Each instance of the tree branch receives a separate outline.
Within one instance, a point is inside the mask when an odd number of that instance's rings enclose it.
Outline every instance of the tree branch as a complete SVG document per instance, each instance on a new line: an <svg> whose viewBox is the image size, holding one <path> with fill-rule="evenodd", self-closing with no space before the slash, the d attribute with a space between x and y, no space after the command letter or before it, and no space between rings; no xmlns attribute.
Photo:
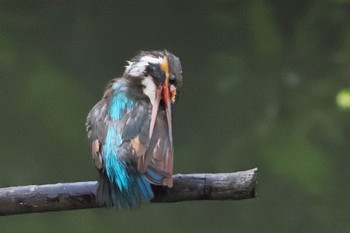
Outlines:
<svg viewBox="0 0 350 233"><path fill-rule="evenodd" d="M41 185L35 185L0 188L0 215L10 215L30 213L67 210L94 208L99 208L95 201L95 194L97 182L93 181L87 182L64 183ZM174 186L170 189L153 185L155 196L152 202L157 203L174 202L200 200L238 200L255 198L256 194L257 172L257 168L250 170L232 173L204 174L178 174L174 176Z"/></svg>

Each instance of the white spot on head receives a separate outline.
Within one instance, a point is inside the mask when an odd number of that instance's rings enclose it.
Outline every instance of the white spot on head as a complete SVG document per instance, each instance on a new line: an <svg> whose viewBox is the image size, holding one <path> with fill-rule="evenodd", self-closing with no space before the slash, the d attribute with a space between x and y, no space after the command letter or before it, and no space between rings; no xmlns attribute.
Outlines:
<svg viewBox="0 0 350 233"><path fill-rule="evenodd" d="M133 62L127 61L128 65L126 67L125 65L126 69L125 71L128 75L136 77L141 76L144 74L146 67L150 64L148 63L158 64L162 63L164 59L160 57L156 58L151 56L142 56L139 62Z"/></svg>
<svg viewBox="0 0 350 233"><path fill-rule="evenodd" d="M149 63L158 64L162 63L164 59L160 57L156 58L151 56L144 56L142 57L141 57L140 61L148 62Z"/></svg>
<svg viewBox="0 0 350 233"><path fill-rule="evenodd" d="M148 96L153 106L155 101L156 95L156 86L154 82L153 83L153 78L151 76L147 76L142 80L142 84L145 86L143 90L144 94Z"/></svg>
<svg viewBox="0 0 350 233"><path fill-rule="evenodd" d="M143 75L145 70L148 65L148 62L136 62L138 63L133 63L130 65L126 67L126 71L124 71L130 75L130 76L134 76L135 77Z"/></svg>

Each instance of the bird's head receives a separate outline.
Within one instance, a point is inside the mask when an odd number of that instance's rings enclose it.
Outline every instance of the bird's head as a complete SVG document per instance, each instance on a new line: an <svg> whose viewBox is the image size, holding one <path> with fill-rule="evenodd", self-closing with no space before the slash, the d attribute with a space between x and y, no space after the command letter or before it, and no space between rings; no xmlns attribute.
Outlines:
<svg viewBox="0 0 350 233"><path fill-rule="evenodd" d="M170 141L172 142L172 118L171 105L177 100L178 92L182 85L182 70L179 58L165 50L163 51L144 51L140 53L128 62L129 64L126 68L124 76L129 79L138 80L142 87L144 95L148 96L152 106L151 127L150 136L151 136L160 104L161 102L165 105L165 110L168 123Z"/></svg>

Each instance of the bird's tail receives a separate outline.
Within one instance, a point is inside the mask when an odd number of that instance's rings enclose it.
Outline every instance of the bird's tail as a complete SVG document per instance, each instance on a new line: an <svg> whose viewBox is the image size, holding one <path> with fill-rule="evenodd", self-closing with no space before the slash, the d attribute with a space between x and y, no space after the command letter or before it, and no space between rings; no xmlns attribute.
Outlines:
<svg viewBox="0 0 350 233"><path fill-rule="evenodd" d="M119 209L128 209L136 207L142 204L147 203L152 199L154 195L151 186L149 182L144 175L136 173L137 174L130 174L128 178L128 184L127 188L119 186L117 182L113 179L109 178L106 173L101 174L96 195L96 199L98 204L102 206L111 207L115 207Z"/></svg>

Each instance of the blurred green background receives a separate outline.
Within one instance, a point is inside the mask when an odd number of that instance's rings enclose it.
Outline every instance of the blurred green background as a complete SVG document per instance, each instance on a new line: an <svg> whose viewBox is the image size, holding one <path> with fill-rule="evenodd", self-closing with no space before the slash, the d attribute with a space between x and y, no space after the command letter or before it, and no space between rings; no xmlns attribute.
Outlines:
<svg viewBox="0 0 350 233"><path fill-rule="evenodd" d="M344 233L350 232L350 184L349 180L350 148L350 0L311 0L193 1L18 1L0 1L0 147L1 153L0 174L0 186L6 186L96 180L98 175L92 163L84 125L88 111L101 97L104 87L109 80L122 74L125 62L141 50L167 49L181 58L184 74L184 84L179 101L174 109L175 157L175 173L229 172L259 167L258 197L252 200L238 201L207 201L170 204L153 204L134 211L96 209L4 217L0 217L0 232L209 232L331 232Z"/></svg>

